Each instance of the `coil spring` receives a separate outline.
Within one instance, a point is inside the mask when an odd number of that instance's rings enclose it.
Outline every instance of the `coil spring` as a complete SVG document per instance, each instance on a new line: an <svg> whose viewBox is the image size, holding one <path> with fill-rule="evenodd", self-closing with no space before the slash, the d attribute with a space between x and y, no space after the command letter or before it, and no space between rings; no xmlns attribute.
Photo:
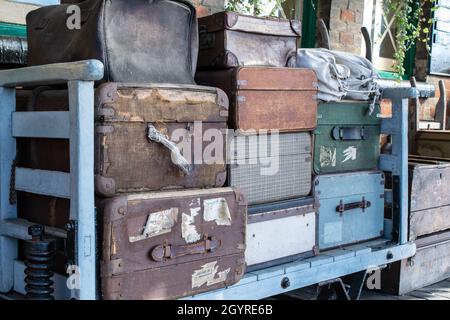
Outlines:
<svg viewBox="0 0 450 320"><path fill-rule="evenodd" d="M25 243L25 256L26 260L25 279L26 287L25 285L26 297L30 300L53 300L54 298L53 279L52 281L53 273L52 269L55 253L55 241L52 239L44 239L44 230L43 226L37 225L29 226L29 234L33 238Z"/></svg>

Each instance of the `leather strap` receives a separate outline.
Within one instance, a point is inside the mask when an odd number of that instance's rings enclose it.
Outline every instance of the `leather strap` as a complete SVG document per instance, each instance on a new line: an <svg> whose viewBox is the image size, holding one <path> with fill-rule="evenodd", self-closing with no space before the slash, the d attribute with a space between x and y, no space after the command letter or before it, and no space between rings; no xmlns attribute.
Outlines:
<svg viewBox="0 0 450 320"><path fill-rule="evenodd" d="M160 245L155 247L151 250L150 255L153 260L157 262L162 262L168 260L190 255L203 254L214 252L220 247L220 241L213 237L208 237L203 240L196 243L183 246L174 246L167 244Z"/></svg>
<svg viewBox="0 0 450 320"><path fill-rule="evenodd" d="M347 211L358 209L362 209L363 213L367 208L371 207L371 202L365 200L365 198L364 196L360 202L356 202L345 204L343 200L341 200L339 205L336 208L336 212L342 215L344 213Z"/></svg>

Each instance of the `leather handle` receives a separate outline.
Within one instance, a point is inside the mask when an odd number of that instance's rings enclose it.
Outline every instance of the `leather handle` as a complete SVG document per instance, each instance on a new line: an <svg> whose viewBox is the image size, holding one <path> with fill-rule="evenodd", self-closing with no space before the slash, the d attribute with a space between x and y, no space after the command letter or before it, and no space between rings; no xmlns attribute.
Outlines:
<svg viewBox="0 0 450 320"><path fill-rule="evenodd" d="M180 257L189 255L204 254L214 252L220 247L220 241L213 237L210 237L196 243L182 246L174 246L165 244L157 246L151 250L150 255L153 260L157 262L162 262L169 259L174 259Z"/></svg>
<svg viewBox="0 0 450 320"><path fill-rule="evenodd" d="M334 127L332 133L332 138L335 140L342 140L346 141L351 140L366 140L367 138L367 133L364 127Z"/></svg>
<svg viewBox="0 0 450 320"><path fill-rule="evenodd" d="M336 212L342 215L344 213L347 211L358 209L362 209L363 213L367 208L371 207L371 202L365 200L365 196L364 198L363 196L362 201L345 204L343 200L341 200L339 205L336 208Z"/></svg>
<svg viewBox="0 0 450 320"><path fill-rule="evenodd" d="M172 142L163 134L156 129L153 125L149 124L148 127L148 139L161 144L171 151L172 155L172 160L175 165L187 175L192 174L192 167L188 161L183 157L180 151L176 145Z"/></svg>

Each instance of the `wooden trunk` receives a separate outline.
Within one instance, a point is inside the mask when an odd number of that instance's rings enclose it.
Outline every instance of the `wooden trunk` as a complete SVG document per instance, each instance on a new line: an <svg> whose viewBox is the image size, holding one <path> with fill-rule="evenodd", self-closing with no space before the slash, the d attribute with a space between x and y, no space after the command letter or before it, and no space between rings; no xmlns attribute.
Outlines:
<svg viewBox="0 0 450 320"><path fill-rule="evenodd" d="M416 241L417 248L416 255L412 258L403 260L392 264L382 271L381 278L382 290L386 292L399 295L403 295L412 291L437 283L450 277L450 231L445 232L421 238Z"/></svg>
<svg viewBox="0 0 450 320"><path fill-rule="evenodd" d="M448 160L450 159L450 131L434 131L431 130L427 131L421 131L417 132L416 139L416 151L417 155L429 157L440 158Z"/></svg>
<svg viewBox="0 0 450 320"><path fill-rule="evenodd" d="M199 84L212 86L220 88L226 92L230 101L230 127L241 131L268 130L278 130L282 132L309 131L315 128L317 124L317 78L313 70L289 68L242 67L225 70L197 72L196 80Z"/></svg>
<svg viewBox="0 0 450 320"><path fill-rule="evenodd" d="M110 300L127 300L172 299L195 294L231 285L239 281L245 272L244 255L247 205L244 196L230 188L210 189L128 195L105 200L98 204L103 218L103 252L101 273L102 287L102 298Z"/></svg>
<svg viewBox="0 0 450 320"><path fill-rule="evenodd" d="M410 187L410 202L409 239L412 241L419 237L445 230L450 228L450 163L446 162L438 162L416 157L410 157L409 173Z"/></svg>
<svg viewBox="0 0 450 320"><path fill-rule="evenodd" d="M110 197L121 193L159 190L163 189L220 187L225 184L226 176L227 138L226 134L228 110L228 101L226 95L219 89L195 86L163 85L138 86L109 83L101 86L96 90L95 100L96 116L95 157L96 189L97 195ZM69 144L67 140L33 139L19 139L19 155L18 162L21 167L44 170L69 171ZM36 91L34 96L28 92L19 92L20 98L18 108L23 110L54 111L67 109L67 91ZM150 126L179 145L180 151L190 165L190 173L184 173L172 158L172 152L162 144L148 138ZM205 151L212 150L222 157L216 162L206 162L204 156L211 155ZM205 137L207 132L214 132L216 140L220 143L212 145Z"/></svg>

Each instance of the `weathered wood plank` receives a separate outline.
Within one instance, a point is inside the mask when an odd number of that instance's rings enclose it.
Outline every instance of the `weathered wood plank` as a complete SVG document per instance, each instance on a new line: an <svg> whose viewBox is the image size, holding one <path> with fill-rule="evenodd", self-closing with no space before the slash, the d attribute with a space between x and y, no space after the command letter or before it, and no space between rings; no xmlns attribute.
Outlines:
<svg viewBox="0 0 450 320"><path fill-rule="evenodd" d="M257 271L253 271L252 274L257 275L257 277L258 281L281 275L285 274L284 273L284 268L280 267L272 267L270 268L269 268Z"/></svg>
<svg viewBox="0 0 450 320"><path fill-rule="evenodd" d="M67 173L53 171L37 170L22 168L16 168L16 190L28 192L36 194L51 196L62 198L70 199L71 195L70 188L70 175Z"/></svg>
<svg viewBox="0 0 450 320"><path fill-rule="evenodd" d="M421 298L427 300L445 300L445 298L439 296L434 294L434 293L420 291L418 290L419 291L414 291L408 294L410 296Z"/></svg>
<svg viewBox="0 0 450 320"><path fill-rule="evenodd" d="M12 133L14 137L27 137L44 138L67 139L69 138L70 121L69 116L69 112L14 112L12 116Z"/></svg>
<svg viewBox="0 0 450 320"><path fill-rule="evenodd" d="M311 263L310 262L306 262L302 260L298 261L285 265L285 273L295 272L303 270L308 269L311 267Z"/></svg>
<svg viewBox="0 0 450 320"><path fill-rule="evenodd" d="M70 193L71 197L70 218L78 221L78 265L81 273L80 282L80 300L95 300L97 291L96 288L97 279L96 264L96 224L94 178L94 82L88 81L71 81L68 83L69 93L70 125L70 152L71 156L70 171Z"/></svg>
<svg viewBox="0 0 450 320"><path fill-rule="evenodd" d="M94 81L102 79L104 74L104 68L102 63L97 60L85 60L85 61L62 63L40 66L35 66L17 69L0 71L0 86L9 87L38 85L64 83L77 80Z"/></svg>
<svg viewBox="0 0 450 320"><path fill-rule="evenodd" d="M11 116L13 111L15 111L15 89L9 89L0 87L0 191L0 221L7 219L13 219L17 218L17 210L16 205L10 203L9 195L12 169L14 160L16 156L16 141L11 135ZM7 292L11 290L13 286L14 273L13 268L13 263L17 256L17 240L8 237L0 236L0 292Z"/></svg>
<svg viewBox="0 0 450 320"><path fill-rule="evenodd" d="M339 261L326 264L295 272L283 274L262 280L250 282L244 285L237 285L224 289L199 295L194 297L184 298L187 299L222 299L222 300L239 298L240 299L261 299L279 294L282 294L300 288L312 285L319 282L333 279L360 271L375 265L383 265L387 263L387 250L391 251L395 258L393 259L403 259L414 254L415 250L415 245L409 243L404 245L391 247L388 249L370 253ZM283 289L280 284L284 277L288 277L291 285L289 288Z"/></svg>
<svg viewBox="0 0 450 320"><path fill-rule="evenodd" d="M334 249L336 250L327 251L324 253L328 256L332 256L334 260L334 261L338 261L343 260L354 257L356 254L354 251L341 249Z"/></svg>

